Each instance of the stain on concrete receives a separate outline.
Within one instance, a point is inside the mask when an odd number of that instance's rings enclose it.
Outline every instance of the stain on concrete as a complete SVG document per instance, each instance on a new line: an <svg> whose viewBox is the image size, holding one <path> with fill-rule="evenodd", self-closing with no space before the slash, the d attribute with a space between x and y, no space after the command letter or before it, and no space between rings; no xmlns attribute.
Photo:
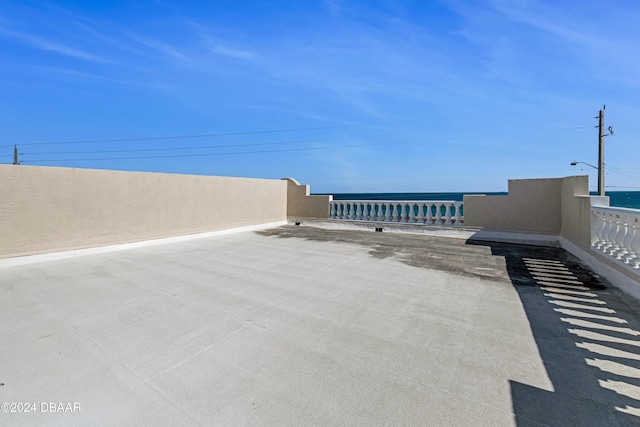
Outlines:
<svg viewBox="0 0 640 427"><path fill-rule="evenodd" d="M261 235L283 238L299 238L312 241L345 243L362 246L369 249L369 256L380 259L394 259L413 267L444 271L459 274L521 285L535 285L536 281L522 260L529 258L561 261L577 277L588 287L602 289L606 287L602 280L581 264L577 258L560 248L476 241L453 238L403 233L377 233L366 230L333 230L307 226L286 226L256 232Z"/></svg>

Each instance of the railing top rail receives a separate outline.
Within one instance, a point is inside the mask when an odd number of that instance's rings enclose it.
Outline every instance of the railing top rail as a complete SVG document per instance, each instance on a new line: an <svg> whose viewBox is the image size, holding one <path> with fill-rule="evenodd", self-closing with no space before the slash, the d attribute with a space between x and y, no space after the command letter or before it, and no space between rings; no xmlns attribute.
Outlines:
<svg viewBox="0 0 640 427"><path fill-rule="evenodd" d="M640 215L640 209L626 208L617 207L603 206L591 206L592 211L593 210L600 210L608 212L615 212L623 214Z"/></svg>
<svg viewBox="0 0 640 427"><path fill-rule="evenodd" d="M463 203L462 201L446 200L333 200L329 203L459 203Z"/></svg>

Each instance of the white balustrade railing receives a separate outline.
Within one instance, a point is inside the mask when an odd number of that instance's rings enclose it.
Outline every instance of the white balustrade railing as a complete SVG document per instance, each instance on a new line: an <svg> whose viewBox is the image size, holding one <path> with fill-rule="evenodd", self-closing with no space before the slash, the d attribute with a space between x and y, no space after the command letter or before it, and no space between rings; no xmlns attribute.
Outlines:
<svg viewBox="0 0 640 427"><path fill-rule="evenodd" d="M329 218L336 220L371 221L405 223L428 225L459 226L463 224L463 202L447 201L385 201L355 200L338 200L330 202Z"/></svg>
<svg viewBox="0 0 640 427"><path fill-rule="evenodd" d="M592 206L591 210L592 216L592 249L601 252L622 263L627 264L635 269L640 269L640 210L634 209L621 208L597 206Z"/></svg>

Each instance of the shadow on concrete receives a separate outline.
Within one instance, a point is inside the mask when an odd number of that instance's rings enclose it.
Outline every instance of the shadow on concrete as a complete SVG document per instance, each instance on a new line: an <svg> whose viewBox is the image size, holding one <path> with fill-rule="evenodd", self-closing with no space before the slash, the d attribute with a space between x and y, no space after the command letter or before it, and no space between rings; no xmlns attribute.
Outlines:
<svg viewBox="0 0 640 427"><path fill-rule="evenodd" d="M559 426L595 426L640 425L640 325L638 321L638 306L610 288L604 281L579 264L577 260L562 249L470 241L466 244L489 246L493 255L504 258L509 277L521 300L527 316L543 362L553 386L552 392L515 381L510 381L514 414L518 426L544 425Z"/></svg>
<svg viewBox="0 0 640 427"><path fill-rule="evenodd" d="M310 227L284 226L258 233L262 235L283 238L301 238L314 241L349 243L367 248L370 256L381 259L392 258L418 268L442 270L512 285L519 295L553 389L549 391L515 381L510 381L513 409L518 426L546 425L551 426L617 426L640 425L640 307L638 303L612 289L610 285L581 265L575 257L559 248L486 242L398 233L376 233L369 231L328 230Z"/></svg>

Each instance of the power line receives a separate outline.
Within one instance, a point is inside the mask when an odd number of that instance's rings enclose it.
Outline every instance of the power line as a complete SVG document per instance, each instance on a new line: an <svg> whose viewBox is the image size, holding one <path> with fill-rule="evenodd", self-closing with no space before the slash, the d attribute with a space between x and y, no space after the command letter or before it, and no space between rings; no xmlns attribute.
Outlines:
<svg viewBox="0 0 640 427"><path fill-rule="evenodd" d="M638 180L640 180L640 177L627 174L615 171L613 171L613 173L624 176L630 178Z"/></svg>
<svg viewBox="0 0 640 427"><path fill-rule="evenodd" d="M124 160L150 159L169 158L183 158L194 157L217 156L227 155L250 154L256 154L299 151L320 150L326 149L359 147L381 145L400 144L409 143L411 142L388 142L386 143L373 143L363 144L341 145L317 147L293 148L289 149L271 150L242 151L238 152L207 153L193 154L171 155L149 156L123 157L97 158L71 159L43 160L39 159L24 161L22 163L45 162L61 162L84 161Z"/></svg>
<svg viewBox="0 0 640 427"><path fill-rule="evenodd" d="M267 150L244 151L232 152L189 154L164 155L156 156L113 157L97 158L65 159L57 159L53 160L41 159L34 159L23 161L23 163L46 162L62 162L85 161L125 160L151 159L168 158L181 158L211 156L233 155L244 154L256 154L301 151L318 150L361 147L373 146L392 145L432 142L450 141L454 140L484 138L499 136L519 135L523 133L510 133L489 135L428 139L422 139L403 141L384 142L357 144L337 145L316 147L290 148L291 149ZM529 132L527 133L536 133L563 130L568 129L548 129ZM263 143L266 144L274 144L272 143Z"/></svg>
<svg viewBox="0 0 640 427"><path fill-rule="evenodd" d="M310 142L319 142L343 140L348 140L354 138L333 138L331 139L315 139L299 140L275 142L261 143L234 144L201 146L161 148L135 149L113 150L74 151L68 152L29 152L23 153L29 155L45 155L68 154L86 154L109 153L143 152L170 151L203 149L224 148L234 147L257 146L292 144Z"/></svg>
<svg viewBox="0 0 640 427"><path fill-rule="evenodd" d="M43 145L82 144L118 142L134 142L158 140L187 139L212 137L233 136L263 134L282 133L303 131L363 127L372 127L393 124L415 123L427 121L443 120L455 118L460 118L490 116L511 115L522 113L523 112L512 112L510 113L489 113L454 116L413 120L382 122L374 124L359 123L343 125L337 125L316 127L253 131L203 134L171 136L143 137L133 138L102 139L88 140L61 141L23 143L18 144L22 146ZM0 148L10 147L15 144L1 145ZM570 129L577 129L588 128L586 127L574 127Z"/></svg>
<svg viewBox="0 0 640 427"><path fill-rule="evenodd" d="M30 152L22 153L20 154L33 155L48 155L71 154L86 154L109 153L143 152L169 151L188 150L237 147L274 145L291 144L310 142L319 142L345 140L355 139L350 137L343 138L329 138L286 141L276 142L258 143L235 144L180 147L136 149L110 150L74 151L44 152ZM551 131L581 129L587 127L576 127L572 128L558 129L548 130ZM1 157L11 157L9 156L0 156Z"/></svg>
<svg viewBox="0 0 640 427"><path fill-rule="evenodd" d="M570 130L575 128L563 128L561 129L545 129L533 131L471 136L444 138L426 139L358 144L337 145L316 147L311 147L271 150L241 151L234 152L187 154L181 154L158 156L111 157L97 158L65 159L34 159L23 161L24 163L45 162L99 161L110 160L125 160L148 159L171 158L182 158L208 156L235 155L242 154L254 154L316 150L347 148L373 146L404 144L447 141L466 139L470 139L487 138L499 136L508 136ZM222 148L246 146L260 146L273 145L287 143L332 141L339 140L348 140L354 138L338 138L334 139L325 139L261 143L210 146L205 148ZM104 152L144 152L182 150L182 147L174 148L133 149L123 150L116 150L81 152L75 152L81 154L90 154ZM191 147L189 149L203 149L206 147ZM74 152L64 152L62 153L70 154ZM30 153L33 154L46 154L44 153ZM62 154L60 153L46 153L49 154Z"/></svg>
<svg viewBox="0 0 640 427"><path fill-rule="evenodd" d="M172 136L147 137L92 140L66 141L43 142L27 143L22 143L19 145L45 145L68 144L102 143L111 142L128 142L158 140L183 139L214 137L264 134L294 132L301 131L334 129L358 127L377 126L391 124L423 122L429 120L433 120L433 118L425 119L401 121L383 122L375 124L367 124L361 123L346 125L337 125L317 127L281 129L275 130L265 130L242 132L236 132L192 135ZM450 118L473 117L477 116L496 115L491 113L479 114L449 117ZM8 147L14 144L0 146L0 148Z"/></svg>
<svg viewBox="0 0 640 427"><path fill-rule="evenodd" d="M21 146L44 145L80 144L98 143L117 142L133 142L157 140L186 139L213 137L247 135L258 134L279 133L301 131L353 127L360 125L344 125L342 126L319 127L313 128L304 128L281 130L265 131L243 132L228 133L208 134L193 135L171 136L150 137L136 138L111 139L95 140L67 141L44 142L28 143L22 143ZM4 145L2 148L12 146L10 145Z"/></svg>

